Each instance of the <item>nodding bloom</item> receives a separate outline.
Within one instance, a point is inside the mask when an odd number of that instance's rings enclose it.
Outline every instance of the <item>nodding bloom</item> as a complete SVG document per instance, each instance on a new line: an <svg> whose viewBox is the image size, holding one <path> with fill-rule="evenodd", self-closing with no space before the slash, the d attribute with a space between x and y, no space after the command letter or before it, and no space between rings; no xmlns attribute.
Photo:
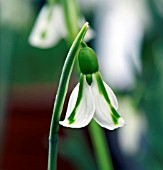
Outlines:
<svg viewBox="0 0 163 170"><path fill-rule="evenodd" d="M65 119L62 121L60 121L60 124L66 127L77 128L86 127L84 126L88 125L92 118L101 126L107 129L112 130L114 129L125 125L125 122L121 115L117 113L118 106L118 102L116 97L112 90L111 89L103 80L99 71L98 70L98 63L97 58L95 53L92 49L88 47L85 47L80 50L78 57L79 65L81 72L80 81L73 90L69 100L68 106Z"/></svg>
<svg viewBox="0 0 163 170"><path fill-rule="evenodd" d="M48 5L44 5L39 14L37 18L33 29L29 37L29 43L33 46L41 48L49 48L53 46L58 43L59 39L60 39L67 35L66 34L65 26L63 22L63 14L59 5L54 5L50 6Z"/></svg>
<svg viewBox="0 0 163 170"><path fill-rule="evenodd" d="M32 46L40 48L50 48L54 46L62 39L67 37L68 35L68 30L66 29L66 25L65 21L63 8L61 5L57 4L52 4L54 5L44 5L39 14L37 18L33 29L29 37L29 42ZM94 31L91 29L90 28L86 36L85 40L88 41L94 37ZM80 18L76 26L76 28L77 32L74 33L76 37L78 30L85 20L86 19Z"/></svg>

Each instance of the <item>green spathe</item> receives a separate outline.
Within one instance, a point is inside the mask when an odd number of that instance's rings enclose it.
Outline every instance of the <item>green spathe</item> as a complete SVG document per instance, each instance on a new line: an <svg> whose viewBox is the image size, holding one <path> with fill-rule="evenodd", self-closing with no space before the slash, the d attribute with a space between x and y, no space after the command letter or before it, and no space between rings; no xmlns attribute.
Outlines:
<svg viewBox="0 0 163 170"><path fill-rule="evenodd" d="M95 53L92 49L88 47L85 47L81 49L78 56L79 65L80 69L83 74L92 74L98 71L98 62L97 57Z"/></svg>

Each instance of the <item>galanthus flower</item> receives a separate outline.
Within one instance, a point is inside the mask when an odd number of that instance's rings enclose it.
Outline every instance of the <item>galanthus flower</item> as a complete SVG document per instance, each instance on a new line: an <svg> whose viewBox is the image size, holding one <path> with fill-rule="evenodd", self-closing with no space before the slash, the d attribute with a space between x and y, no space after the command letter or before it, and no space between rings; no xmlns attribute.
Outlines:
<svg viewBox="0 0 163 170"><path fill-rule="evenodd" d="M40 48L50 48L54 46L62 39L66 38L68 35L68 30L67 32L66 25L64 15L63 7L61 5L57 4L53 4L51 5L44 5L39 14L37 18L33 29L29 37L29 42L32 46ZM94 37L94 31L91 29L90 28L85 38L85 41L88 41ZM78 22L78 25L76 25L77 29L81 27L85 21L83 18L80 18Z"/></svg>
<svg viewBox="0 0 163 170"><path fill-rule="evenodd" d="M118 103L117 99L115 95L111 89L103 80L99 71L98 70L98 63L97 58L95 53L92 49L88 47L85 47L80 50L78 57L79 65L81 72L80 81L73 90L69 101L65 119L62 121L60 121L60 124L66 127L77 128L86 127L84 126L88 125L92 118L101 126L110 130L120 127L125 125L125 122L123 118L117 112L118 107Z"/></svg>
<svg viewBox="0 0 163 170"><path fill-rule="evenodd" d="M30 35L29 39L29 43L33 46L41 48L49 48L56 44L59 40L65 36L66 36L66 32L65 27L63 20L63 14L61 10L61 6L56 4L57 5L48 6L50 5L44 5L39 14L37 18L33 29Z"/></svg>
<svg viewBox="0 0 163 170"><path fill-rule="evenodd" d="M133 104L133 99L129 97L123 97L123 99L120 103L120 106L119 106L125 113L125 120L127 124L128 127L126 127L120 130L118 136L120 142L120 146L123 152L127 154L128 155L132 155L137 153L141 146L140 147L140 142L147 130L147 121L145 116L142 111L135 108ZM131 140L124 141L124 138L128 138Z"/></svg>
<svg viewBox="0 0 163 170"><path fill-rule="evenodd" d="M150 14L148 6L147 1L137 0L139 1L131 0L123 0L121 1L117 0L111 1L105 0L105 7L101 10L101 9L96 11L102 11L106 17L97 17L97 25L99 32L99 36L97 40L97 53L102 56L100 60L102 67L101 71L106 81L116 88L120 90L129 90L135 87L136 77L137 74L141 74L142 68L141 58L142 44L144 37L145 33L150 26ZM110 7L113 10L109 10L106 6ZM97 15L102 16L101 12ZM102 45L106 43L108 45Z"/></svg>

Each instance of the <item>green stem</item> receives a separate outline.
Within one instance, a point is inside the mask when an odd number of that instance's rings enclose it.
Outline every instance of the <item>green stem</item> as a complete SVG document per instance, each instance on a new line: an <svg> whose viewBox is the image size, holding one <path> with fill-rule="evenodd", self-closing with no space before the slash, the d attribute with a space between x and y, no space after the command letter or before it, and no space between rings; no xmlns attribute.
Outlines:
<svg viewBox="0 0 163 170"><path fill-rule="evenodd" d="M57 158L57 153L58 137L59 123L60 117L63 107L64 102L68 87L70 77L74 63L76 57L75 57L79 49L80 49L81 43L85 35L88 28L88 23L85 23L84 25L78 34L71 47L68 54L63 67L60 80L59 85L57 92L53 110L52 118L51 123L49 137L49 151L48 166L48 170L56 170Z"/></svg>
<svg viewBox="0 0 163 170"><path fill-rule="evenodd" d="M92 121L89 126L89 131L91 136L93 147L95 152L95 156L97 161L98 167L99 170L113 170L113 167L111 159L109 152L109 150L106 139L103 129L93 120Z"/></svg>

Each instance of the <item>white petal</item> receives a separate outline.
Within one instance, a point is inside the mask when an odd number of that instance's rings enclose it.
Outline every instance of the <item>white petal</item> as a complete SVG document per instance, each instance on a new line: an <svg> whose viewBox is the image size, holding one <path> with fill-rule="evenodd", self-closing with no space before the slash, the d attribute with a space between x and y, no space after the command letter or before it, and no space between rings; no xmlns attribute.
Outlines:
<svg viewBox="0 0 163 170"><path fill-rule="evenodd" d="M48 5L45 5L41 10L35 24L33 29L29 38L29 43L33 46L41 48L49 48L55 45L59 41L61 37L65 36L65 27L64 23L63 12L61 6L57 5L55 5L50 9ZM41 36L43 33L44 31L46 35L44 38ZM51 16L49 18L49 11L52 10Z"/></svg>
<svg viewBox="0 0 163 170"><path fill-rule="evenodd" d="M108 94L109 99L110 99L112 105L117 111L118 109L118 102L116 97L114 93L110 87L103 81L105 88Z"/></svg>
<svg viewBox="0 0 163 170"><path fill-rule="evenodd" d="M150 15L151 15L146 1L139 0L139 1L132 0L116 1L109 0L105 4L105 8L97 13L97 17L95 18L96 22L96 27L98 31L98 36L96 40L97 50L98 55L101 56L100 60L101 70L104 76L105 80L115 87L123 91L126 90L131 89L136 86L136 75L141 73L142 67L141 52L143 39L147 28L149 28L151 19ZM107 6L111 8L113 10L108 10ZM101 14L102 10L105 17ZM156 2L162 2L160 0ZM162 5L161 8L163 9Z"/></svg>
<svg viewBox="0 0 163 170"><path fill-rule="evenodd" d="M125 125L125 123L122 117L118 118L118 122L116 125L113 121L113 116L112 118L113 113L112 113L110 105L108 104L103 95L99 92L98 85L94 74L93 76L93 81L91 85L95 103L96 107L95 113L94 116L95 121L101 126L110 130L112 130L114 129ZM113 102L113 98L115 98L112 96L110 99L111 102L113 103L115 104L116 103L115 101ZM109 90L109 94L107 95L111 94L110 92L110 90L107 86L107 93ZM106 88L106 85L105 86ZM112 94L113 95L113 92Z"/></svg>
<svg viewBox="0 0 163 170"><path fill-rule="evenodd" d="M68 119L74 109L77 100L79 88L79 84L76 86L71 95L70 98L68 105L68 110L67 108L66 116L64 121L60 121L60 124L66 127L77 128L85 127L85 126L89 124L89 123L93 117L95 110L95 106L92 94L91 88L87 83L84 76L84 79L83 90L82 97L80 103L77 108L73 123L70 123L70 121Z"/></svg>

